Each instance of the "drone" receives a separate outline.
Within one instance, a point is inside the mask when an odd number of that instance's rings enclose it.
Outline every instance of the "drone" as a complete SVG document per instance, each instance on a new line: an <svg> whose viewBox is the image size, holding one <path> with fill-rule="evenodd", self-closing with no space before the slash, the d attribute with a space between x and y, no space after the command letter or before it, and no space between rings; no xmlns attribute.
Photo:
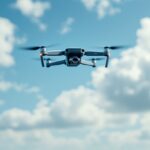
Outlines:
<svg viewBox="0 0 150 150"><path fill-rule="evenodd" d="M49 68L49 67L61 65L65 65L69 67L75 67L80 65L84 65L89 66L96 67L96 61L100 61L106 59L105 63L105 67L107 68L109 63L110 53L111 50L118 50L123 48L126 46L108 46L100 47L98 48L103 48L103 51L88 51L82 48L67 48L64 50L54 50L48 51L46 50L47 48L53 46L51 45L47 46L41 46L25 47L21 49L33 51L39 50L40 52L40 59L42 67L46 67L45 66ZM65 59L57 61L52 61L51 56L64 56L65 58ZM93 57L93 58L86 59L82 59L85 57L84 56Z"/></svg>

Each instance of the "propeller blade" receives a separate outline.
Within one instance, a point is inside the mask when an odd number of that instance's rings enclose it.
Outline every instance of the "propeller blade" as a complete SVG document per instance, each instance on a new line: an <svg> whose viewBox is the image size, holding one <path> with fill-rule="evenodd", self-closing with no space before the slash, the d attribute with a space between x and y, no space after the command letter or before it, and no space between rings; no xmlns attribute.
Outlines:
<svg viewBox="0 0 150 150"><path fill-rule="evenodd" d="M36 50L40 50L38 49L42 48L42 46L35 46L31 47L23 47L20 49L33 51Z"/></svg>
<svg viewBox="0 0 150 150"><path fill-rule="evenodd" d="M93 60L98 61L100 61L106 59L104 58L88 58L90 59L86 59L91 61Z"/></svg>
<svg viewBox="0 0 150 150"><path fill-rule="evenodd" d="M123 46L119 45L121 46L110 46L106 47L108 46L104 47L104 49L116 50L120 49L127 48L127 46Z"/></svg>
<svg viewBox="0 0 150 150"><path fill-rule="evenodd" d="M38 61L42 60L41 59L41 55L40 58L33 58L33 60ZM50 60L54 60L53 59L49 58L43 58L44 61Z"/></svg>
<svg viewBox="0 0 150 150"><path fill-rule="evenodd" d="M116 50L127 48L130 46L122 45L117 45L115 46L105 46L103 47L99 46L101 47L97 47L95 48L103 49Z"/></svg>
<svg viewBox="0 0 150 150"><path fill-rule="evenodd" d="M106 59L104 58L94 58L94 60L100 61Z"/></svg>
<svg viewBox="0 0 150 150"><path fill-rule="evenodd" d="M50 47L48 48L53 47L54 47L60 44L56 43L54 44L49 45L45 46L33 46L25 47L21 47L21 49L26 50L32 51L39 50L40 49Z"/></svg>

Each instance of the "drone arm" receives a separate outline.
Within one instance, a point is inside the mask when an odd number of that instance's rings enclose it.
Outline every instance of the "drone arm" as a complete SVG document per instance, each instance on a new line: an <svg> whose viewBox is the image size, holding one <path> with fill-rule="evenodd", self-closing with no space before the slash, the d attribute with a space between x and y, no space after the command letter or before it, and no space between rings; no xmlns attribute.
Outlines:
<svg viewBox="0 0 150 150"><path fill-rule="evenodd" d="M49 67L59 65L66 64L66 60L60 60L62 61L51 62L47 62L47 67Z"/></svg>
<svg viewBox="0 0 150 150"><path fill-rule="evenodd" d="M96 67L96 66L95 62L90 62L85 60L81 60L80 64L89 66Z"/></svg>
<svg viewBox="0 0 150 150"><path fill-rule="evenodd" d="M57 50L53 51L47 52L45 52L44 55L49 56L60 56L65 54L65 51Z"/></svg>
<svg viewBox="0 0 150 150"><path fill-rule="evenodd" d="M89 56L106 56L104 52L91 51L86 51L84 55Z"/></svg>

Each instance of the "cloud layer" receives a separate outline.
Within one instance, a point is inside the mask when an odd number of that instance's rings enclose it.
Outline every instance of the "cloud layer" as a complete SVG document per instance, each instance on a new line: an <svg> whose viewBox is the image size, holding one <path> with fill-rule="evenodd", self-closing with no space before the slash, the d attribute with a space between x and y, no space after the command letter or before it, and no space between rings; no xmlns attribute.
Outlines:
<svg viewBox="0 0 150 150"><path fill-rule="evenodd" d="M72 26L75 21L76 20L72 17L68 17L64 22L62 25L62 27L60 33L61 34L63 35L68 33L72 30Z"/></svg>
<svg viewBox="0 0 150 150"><path fill-rule="evenodd" d="M0 49L1 53L0 54L0 66L7 67L11 66L15 63L14 61L14 57L13 59L12 53L15 42L15 26L10 20L6 18L0 17L0 42L1 40Z"/></svg>
<svg viewBox="0 0 150 150"><path fill-rule="evenodd" d="M46 11L51 8L51 6L50 2L35 1L33 0L16 0L16 3L14 4L14 8L18 9L22 14L30 18L31 20L37 24L42 31L45 30L46 30L46 25L40 21L40 18L44 16L45 11Z"/></svg>
<svg viewBox="0 0 150 150"><path fill-rule="evenodd" d="M92 11L90 10L95 10L97 13L99 18L103 18L108 15L110 15L111 16L116 14L120 12L120 9L114 5L118 5L123 1L121 0L81 0L81 1L87 9L87 10Z"/></svg>
<svg viewBox="0 0 150 150"><path fill-rule="evenodd" d="M89 149L113 149L118 150L126 148L127 149L135 149L139 150L141 149L148 150L150 145L149 139L150 137L150 121L149 117L150 113L149 109L150 105L150 79L149 75L150 57L150 18L145 18L141 20L141 27L137 32L137 41L135 46L125 51L121 54L121 58L113 59L108 69L102 68L97 68L92 74L92 82L93 88L89 88L85 86L79 86L78 88L62 92L50 105L47 100L41 100L32 111L15 108L5 111L0 114L0 126L1 132L0 141L3 141L2 145L6 140L3 135L7 135L7 139L10 138L12 145L19 144L30 145L31 140L36 149L41 148L40 145L44 145L46 149L62 149L64 145L72 146L76 149L86 150ZM7 90L10 86L5 87ZM77 132L82 134L74 134ZM14 137L16 137L14 141Z"/></svg>
<svg viewBox="0 0 150 150"><path fill-rule="evenodd" d="M105 98L108 101L113 105L119 109L123 111L137 111L135 112L144 111L148 111L150 106L150 78L148 74L149 74L150 57L150 46L149 42L150 36L150 20L149 18L146 18L142 19L141 24L142 28L137 31L137 43L135 47L128 50L122 53L122 57L119 59L114 59L111 64L111 68L108 70L104 70L106 69L99 68L94 72L93 73L93 82L94 84L101 93Z"/></svg>

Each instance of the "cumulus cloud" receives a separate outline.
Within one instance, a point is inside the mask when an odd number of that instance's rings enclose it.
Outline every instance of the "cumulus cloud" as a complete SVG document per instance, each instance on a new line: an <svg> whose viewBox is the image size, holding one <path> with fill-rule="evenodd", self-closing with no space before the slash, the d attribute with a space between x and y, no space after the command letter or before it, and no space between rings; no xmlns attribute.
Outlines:
<svg viewBox="0 0 150 150"><path fill-rule="evenodd" d="M63 35L68 33L72 30L72 26L75 20L74 18L70 17L66 19L62 25L62 27L60 33L61 34Z"/></svg>
<svg viewBox="0 0 150 150"><path fill-rule="evenodd" d="M118 5L123 1L121 0L81 0L81 1L88 10L96 10L97 13L99 18L103 18L108 15L112 15L111 16L116 14L120 12L121 10L117 7L113 5Z"/></svg>
<svg viewBox="0 0 150 150"><path fill-rule="evenodd" d="M7 91L11 89L16 89L14 90L18 91L22 90L22 85L21 85L14 83L13 83L6 81L1 80L0 83L0 91L3 92Z"/></svg>
<svg viewBox="0 0 150 150"><path fill-rule="evenodd" d="M23 149L28 149L30 150L34 148L34 149L39 150L43 149L46 150L52 149L59 150L70 150L70 149L74 150L78 149L79 150L90 150L93 148L96 150L103 149L108 150L112 149L119 150L124 148L125 147L129 149L129 150L132 149L141 150L141 149L148 150L150 145L149 141L145 142L137 141L137 137L139 136L139 133L133 132L124 132L123 134L119 132L113 133L112 131L111 135L109 132L109 139L107 133L103 133L102 131L98 138L93 135L91 135L87 137L85 137L82 135L75 137L70 136L69 134L74 134L72 133L76 131L71 130L68 132L63 133L63 130L61 133L56 132L56 135L54 135L54 131L45 129L46 130L35 130L29 131L15 132L17 131L9 130L0 132L0 148L6 148L7 150L11 150L13 146L16 150ZM9 145L8 142L8 138L9 140ZM67 134L67 136L64 135Z"/></svg>
<svg viewBox="0 0 150 150"><path fill-rule="evenodd" d="M54 103L50 104L45 100L42 99L37 105L33 111L27 111L15 108L10 110L4 111L0 116L0 129L26 130L30 130L36 128L40 129L47 128L61 128L59 129L65 128L63 129L82 127L94 126L100 128L98 129L110 128L114 128L129 125L127 126L133 125L135 124L137 117L135 114L116 114L110 113L105 111L105 107L107 107L107 105L97 93L90 89L81 86L77 89L66 92L64 92L58 97L57 98Z"/></svg>
<svg viewBox="0 0 150 150"><path fill-rule="evenodd" d="M0 54L0 66L7 67L11 66L15 63L14 59L12 55L13 48L15 43L15 26L10 20L6 18L0 17L0 42L1 40L0 49L1 53Z"/></svg>
<svg viewBox="0 0 150 150"><path fill-rule="evenodd" d="M145 18L141 20L141 24L142 28L137 31L137 43L135 47L129 49L122 53L122 57L120 59L116 59L112 61L111 66L109 70L104 70L106 69L98 68L95 72L94 71L92 76L94 85L97 87L98 91L101 91L106 100L119 109L123 111L138 111L136 112L143 111L148 111L150 106L150 79L148 73L149 75L150 55L150 46L148 40L149 42L150 36L150 18ZM102 87L99 85L103 85Z"/></svg>
<svg viewBox="0 0 150 150"><path fill-rule="evenodd" d="M63 150L61 149L67 150L71 150L69 149L76 150L83 150L84 148L84 142L82 141L80 141L76 138L70 138L59 136L54 136L51 130L50 130L44 129L46 130L37 130L18 132L10 130L0 132L0 148L6 148L7 150L11 150L12 148L12 147L16 149L14 150L25 149L29 149L29 150L33 149L40 150L42 149L47 150L51 149L56 150ZM8 142L8 138L9 140L9 145Z"/></svg>
<svg viewBox="0 0 150 150"><path fill-rule="evenodd" d="M47 27L46 24L42 23L40 19L40 18L44 16L45 12L46 11L51 8L51 6L50 2L35 1L33 0L16 0L16 3L12 6L17 9L24 15L30 18L31 18L31 20L37 24L42 31L46 30Z"/></svg>
<svg viewBox="0 0 150 150"><path fill-rule="evenodd" d="M92 8L95 7L96 2L98 1L96 0L81 0L82 2L88 10L94 9Z"/></svg>
<svg viewBox="0 0 150 150"><path fill-rule="evenodd" d="M40 91L39 87L35 86L30 87L29 85L25 84L18 83L14 82L12 82L1 79L0 82L0 92L6 92L10 90L14 90L18 92L35 93L34 94L39 92Z"/></svg>
<svg viewBox="0 0 150 150"><path fill-rule="evenodd" d="M38 128L49 128L51 127L60 128L76 126L80 126L92 122L97 120L93 119L86 112L86 109L87 110L91 111L88 113L95 113L94 119L96 116L98 117L99 113L96 114L94 108L87 102L86 106L84 106L85 102L85 100L90 101L90 98L93 98L93 92L89 90L87 94L87 97L81 101L74 101L84 94L85 90L82 86L78 90L62 93L53 104L49 105L45 100L40 101L32 112L25 111L20 109L14 109L3 112L0 116L0 128L3 129L10 129L8 128L19 130L29 129ZM72 99L71 95L74 95L74 99Z"/></svg>

